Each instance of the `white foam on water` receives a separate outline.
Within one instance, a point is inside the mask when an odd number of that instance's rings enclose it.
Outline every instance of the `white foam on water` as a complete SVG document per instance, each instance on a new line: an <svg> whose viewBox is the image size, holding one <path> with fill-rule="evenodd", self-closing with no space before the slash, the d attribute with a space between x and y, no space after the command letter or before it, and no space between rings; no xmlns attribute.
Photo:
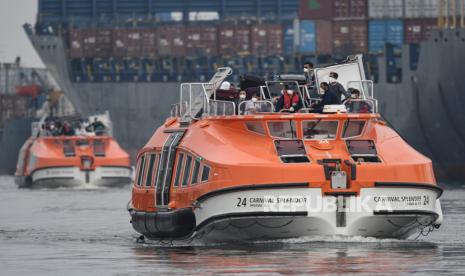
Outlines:
<svg viewBox="0 0 465 276"><path fill-rule="evenodd" d="M381 239L372 237L352 236L333 235L329 236L312 236L296 238L281 239L250 241L241 241L238 243L230 243L226 242L222 243L211 243L198 240L174 241L157 241L145 239L145 241L140 243L142 247L207 247L205 246L212 247L233 244L255 245L272 244L293 244L330 243L341 243L374 244L381 243L379 244L408 243L424 243L429 241L416 240L406 239L408 240L392 239Z"/></svg>

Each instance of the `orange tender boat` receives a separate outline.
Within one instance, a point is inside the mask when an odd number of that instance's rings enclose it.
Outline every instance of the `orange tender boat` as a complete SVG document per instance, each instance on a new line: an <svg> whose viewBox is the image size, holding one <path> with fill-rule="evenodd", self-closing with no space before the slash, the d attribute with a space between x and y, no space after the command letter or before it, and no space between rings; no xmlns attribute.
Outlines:
<svg viewBox="0 0 465 276"><path fill-rule="evenodd" d="M344 106L326 106L323 114L309 113L308 103L313 100L306 86L293 81L266 82L266 86L260 88L262 101L241 103L237 108L233 102L216 100L216 90L230 72L230 68L221 68L208 84L181 84L181 102L174 106L171 117L161 126L138 154L135 182L132 189L132 200L127 204L133 228L147 238L157 240L189 240L197 238L203 241L225 242L330 235L364 236L386 238L406 238L417 232L439 227L443 221L439 198L443 192L436 184L431 161L411 147L381 119L372 90L372 82L365 80L361 57L357 56L347 63L315 70L317 84L332 72L339 72L341 82L347 87L356 87L364 93L361 100L351 100ZM274 112L272 101L275 92L292 86L297 87L305 107L296 113ZM370 113L361 113L351 109L354 105L369 106ZM247 112L246 105L260 105L257 109Z"/></svg>
<svg viewBox="0 0 465 276"><path fill-rule="evenodd" d="M111 129L108 115L99 115L100 120L106 123L107 128L104 132L97 135L93 130L68 136L56 133L52 134L44 128L46 120L45 116L39 123L33 123L32 130L32 136L28 139L20 150L15 177L15 181L18 186L35 188L40 187L50 188L61 187L92 187L105 186L110 187L127 185L131 183L132 173L129 156L110 135Z"/></svg>

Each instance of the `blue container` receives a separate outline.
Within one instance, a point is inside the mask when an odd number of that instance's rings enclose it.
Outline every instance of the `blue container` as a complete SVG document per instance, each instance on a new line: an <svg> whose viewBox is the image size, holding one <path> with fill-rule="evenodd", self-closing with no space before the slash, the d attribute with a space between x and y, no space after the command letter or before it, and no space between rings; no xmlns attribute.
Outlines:
<svg viewBox="0 0 465 276"><path fill-rule="evenodd" d="M404 31L403 20L374 20L369 22L369 52L375 53L384 51L385 45L387 42L395 46L402 46L403 42Z"/></svg>
<svg viewBox="0 0 465 276"><path fill-rule="evenodd" d="M283 26L283 51L284 55L293 55L295 51L295 42L294 44L295 38L295 33L294 26L291 22L291 24L287 24Z"/></svg>
<svg viewBox="0 0 465 276"><path fill-rule="evenodd" d="M300 22L300 37L299 52L305 54L311 54L316 52L316 25L314 21L308 20L304 20Z"/></svg>

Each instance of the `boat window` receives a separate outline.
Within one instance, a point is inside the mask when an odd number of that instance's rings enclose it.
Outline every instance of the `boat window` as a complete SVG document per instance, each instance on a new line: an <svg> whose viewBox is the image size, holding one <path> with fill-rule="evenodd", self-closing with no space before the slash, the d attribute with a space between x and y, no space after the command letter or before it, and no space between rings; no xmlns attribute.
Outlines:
<svg viewBox="0 0 465 276"><path fill-rule="evenodd" d="M262 123L259 121L248 121L245 123L248 130L255 133L262 135L265 135L265 130Z"/></svg>
<svg viewBox="0 0 465 276"><path fill-rule="evenodd" d="M182 153L181 152L178 156L178 162L176 168L176 172L174 186L177 187L180 185L180 179L182 167L183 162L184 158L184 154Z"/></svg>
<svg viewBox="0 0 465 276"><path fill-rule="evenodd" d="M196 159L194 164L194 168L192 177L191 184L199 183L198 182L198 178L200 166L200 161Z"/></svg>
<svg viewBox="0 0 465 276"><path fill-rule="evenodd" d="M190 172L192 160L192 156L188 155L186 159L186 162L184 172L182 184L183 187L187 186L189 179Z"/></svg>
<svg viewBox="0 0 465 276"><path fill-rule="evenodd" d="M303 121L303 133L304 139L317 140L328 140L335 139L338 127L338 121L327 121L316 120L312 121Z"/></svg>
<svg viewBox="0 0 465 276"><path fill-rule="evenodd" d="M152 178L154 167L155 162L156 158L156 154L151 154L149 158L149 163L148 167L147 176L145 181L145 185L146 187L150 187L151 186Z"/></svg>
<svg viewBox="0 0 465 276"><path fill-rule="evenodd" d="M75 148L73 142L70 140L64 140L63 143L63 149L65 157L74 157L76 155L75 152Z"/></svg>
<svg viewBox="0 0 465 276"><path fill-rule="evenodd" d="M290 121L271 121L266 124L268 124L268 128L270 132L271 136L275 137L284 138L296 138L296 125L294 121L288 120Z"/></svg>
<svg viewBox="0 0 465 276"><path fill-rule="evenodd" d="M76 141L76 146L79 146L84 147L89 146L89 140L81 139L77 140Z"/></svg>
<svg viewBox="0 0 465 276"><path fill-rule="evenodd" d="M206 166L205 164L203 167L201 178L201 182L207 182L209 179L210 171L210 167Z"/></svg>
<svg viewBox="0 0 465 276"><path fill-rule="evenodd" d="M104 157L105 155L105 144L103 140L94 140L93 143L93 149L94 155L100 157Z"/></svg>
<svg viewBox="0 0 465 276"><path fill-rule="evenodd" d="M345 122L344 125L342 136L344 138L349 138L359 136L362 134L364 127L366 122L361 120L349 120Z"/></svg>
<svg viewBox="0 0 465 276"><path fill-rule="evenodd" d="M142 182L144 169L145 169L145 162L146 156L144 155L146 154L142 155L139 161L139 168L137 176L137 182L136 182L138 186L140 186Z"/></svg>

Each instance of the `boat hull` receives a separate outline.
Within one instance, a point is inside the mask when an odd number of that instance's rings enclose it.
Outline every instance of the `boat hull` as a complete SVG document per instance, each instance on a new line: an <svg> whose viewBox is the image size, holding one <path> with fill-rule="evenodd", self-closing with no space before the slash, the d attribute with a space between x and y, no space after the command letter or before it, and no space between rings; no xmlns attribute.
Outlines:
<svg viewBox="0 0 465 276"><path fill-rule="evenodd" d="M188 238L195 238L205 242L239 242L244 241L267 240L317 236L335 236L333 235L405 239L421 231L433 226L439 227L442 221L442 212L439 199L442 190L432 185L406 185L402 187L393 183L392 187L384 186L369 188L362 188L359 194L341 193L324 194L320 188L274 188L269 189L251 186L212 192L201 197L196 201L192 212L195 217L195 226ZM133 217L135 213L142 214L141 212L131 212L133 225L136 230L150 239L164 239L150 232L150 226L155 229L163 229L164 223L156 222L156 216L147 216L142 219ZM145 233L141 233L140 229L145 229Z"/></svg>
<svg viewBox="0 0 465 276"><path fill-rule="evenodd" d="M93 170L82 170L77 167L54 167L35 170L29 177L17 177L16 182L20 187L37 188L79 187L121 187L130 184L132 179L132 168L128 167L98 167Z"/></svg>

